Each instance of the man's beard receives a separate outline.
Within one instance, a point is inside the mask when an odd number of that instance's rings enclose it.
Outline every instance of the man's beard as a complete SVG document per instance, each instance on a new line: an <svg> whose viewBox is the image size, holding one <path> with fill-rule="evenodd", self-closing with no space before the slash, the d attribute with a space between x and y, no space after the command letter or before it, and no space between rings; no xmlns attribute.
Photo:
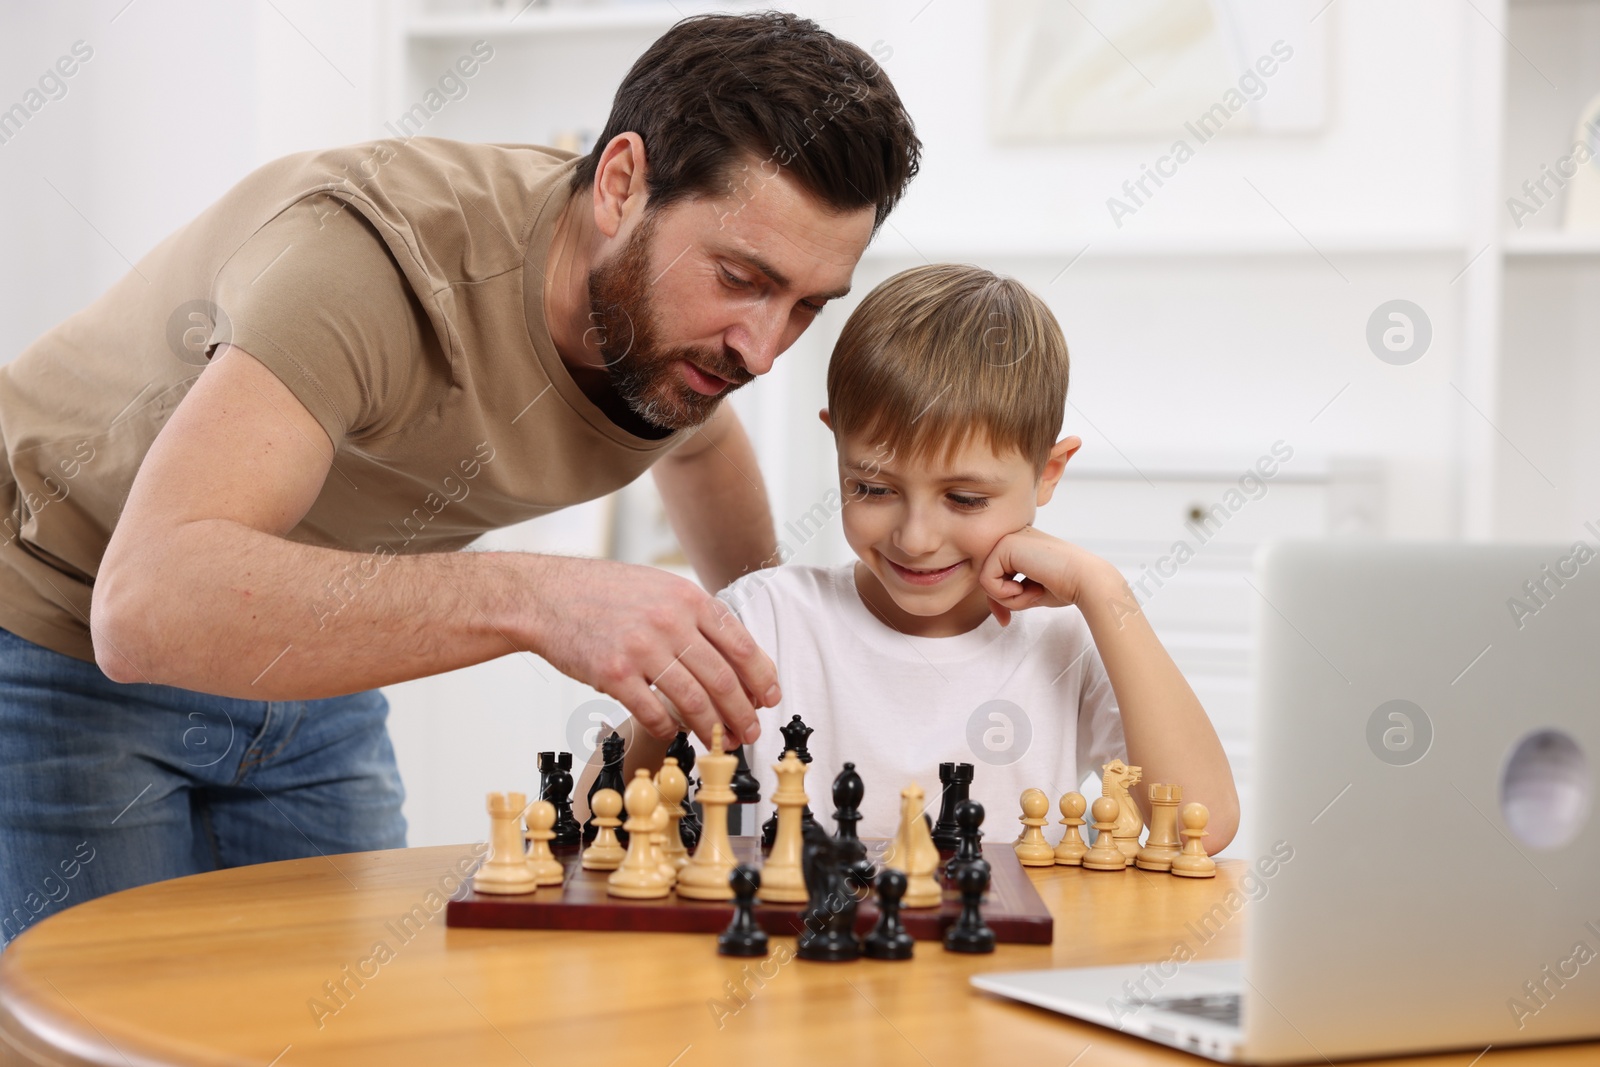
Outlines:
<svg viewBox="0 0 1600 1067"><path fill-rule="evenodd" d="M715 411L722 398L753 379L731 352L691 346L663 348L659 340L656 311L651 301L650 248L657 221L647 212L627 244L608 261L590 270L588 281L592 326L587 336L597 340L612 388L636 416L654 425L674 431L704 424ZM732 383L716 395L709 396L691 389L676 365L681 358Z"/></svg>

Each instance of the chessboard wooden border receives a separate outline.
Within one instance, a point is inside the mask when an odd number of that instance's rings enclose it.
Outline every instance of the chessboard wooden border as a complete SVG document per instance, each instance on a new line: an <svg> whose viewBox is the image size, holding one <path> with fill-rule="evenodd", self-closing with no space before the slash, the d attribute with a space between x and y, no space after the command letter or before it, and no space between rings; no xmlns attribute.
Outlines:
<svg viewBox="0 0 1600 1067"><path fill-rule="evenodd" d="M607 872L582 870L578 849L566 849L555 852L565 868L565 883L518 895L469 894L448 902L446 925L459 928L533 929L695 933L717 934L727 927L733 911L732 902L694 901L672 894L657 900L627 900L606 894ZM983 907L984 920L1001 943L1050 944L1053 938L1053 918L1009 844L992 843L981 846L991 869L991 882ZM960 894L941 878L944 894L939 908L903 909L900 917L914 939L938 942L960 914ZM754 911L759 925L771 935L798 934L802 929L803 905L760 902ZM739 862L760 866L761 853L757 837L731 838ZM878 919L875 897L870 895L860 903L855 926L859 935L868 932Z"/></svg>

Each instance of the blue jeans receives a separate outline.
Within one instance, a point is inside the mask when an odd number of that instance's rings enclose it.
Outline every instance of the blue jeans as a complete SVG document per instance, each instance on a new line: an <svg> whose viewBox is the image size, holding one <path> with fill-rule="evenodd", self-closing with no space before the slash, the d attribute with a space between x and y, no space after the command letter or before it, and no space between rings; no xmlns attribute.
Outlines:
<svg viewBox="0 0 1600 1067"><path fill-rule="evenodd" d="M304 702L245 701L157 685L113 683L95 665L43 648L0 628L0 947L48 914L99 895L164 879L222 868L277 860L397 847L405 845L404 793L386 727L387 701L378 691Z"/></svg>

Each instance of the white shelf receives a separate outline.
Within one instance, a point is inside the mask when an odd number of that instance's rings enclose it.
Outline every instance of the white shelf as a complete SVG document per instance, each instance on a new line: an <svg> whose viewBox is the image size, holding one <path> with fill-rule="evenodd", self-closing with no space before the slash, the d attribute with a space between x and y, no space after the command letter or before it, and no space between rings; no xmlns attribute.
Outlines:
<svg viewBox="0 0 1600 1067"><path fill-rule="evenodd" d="M420 14L408 20L403 31L406 38L415 42L449 41L472 38L534 38L547 35L612 32L630 30L663 32L684 17L718 11L741 10L740 5L723 3L664 2L522 7L525 0L514 0L502 11L454 14Z"/></svg>
<svg viewBox="0 0 1600 1067"><path fill-rule="evenodd" d="M1600 256L1600 231L1574 232L1555 230L1530 230L1506 235L1504 248L1506 256L1527 257L1573 257Z"/></svg>
<svg viewBox="0 0 1600 1067"><path fill-rule="evenodd" d="M1467 257L1475 253L1464 236L1443 234L1313 236L1310 243L1298 236L1221 234L1154 238L1079 235L1058 240L996 242L992 237L965 242L959 239L927 242L914 235L909 241L893 229L884 229L866 252L867 259L927 258L936 261L961 260L980 255L984 258L1043 259L1065 263L1081 253L1086 260L1102 259L1227 258L1236 257L1291 258L1324 256L1334 259L1380 256Z"/></svg>

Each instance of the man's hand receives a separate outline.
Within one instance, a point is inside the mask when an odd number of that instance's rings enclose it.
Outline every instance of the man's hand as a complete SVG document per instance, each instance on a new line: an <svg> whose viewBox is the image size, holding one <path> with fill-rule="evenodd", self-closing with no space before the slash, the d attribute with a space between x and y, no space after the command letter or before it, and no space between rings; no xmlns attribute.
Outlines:
<svg viewBox="0 0 1600 1067"><path fill-rule="evenodd" d="M1077 546L1037 530L1030 525L1001 538L981 565L980 584L990 598L990 610L1002 625L1008 625L1012 612L1039 606L1058 607L1075 604L1094 582L1108 581L1120 586L1121 579L1108 562ZM1014 580L1017 574L1024 576L1022 581Z"/></svg>
<svg viewBox="0 0 1600 1067"><path fill-rule="evenodd" d="M601 691L621 703L650 735L664 740L685 727L709 745L714 724L721 722L730 738L746 744L760 736L755 707L776 705L781 698L775 666L725 604L685 579L651 567L601 560L551 557L550 579L539 591L526 625L538 635L534 643L539 653L560 671Z"/></svg>

